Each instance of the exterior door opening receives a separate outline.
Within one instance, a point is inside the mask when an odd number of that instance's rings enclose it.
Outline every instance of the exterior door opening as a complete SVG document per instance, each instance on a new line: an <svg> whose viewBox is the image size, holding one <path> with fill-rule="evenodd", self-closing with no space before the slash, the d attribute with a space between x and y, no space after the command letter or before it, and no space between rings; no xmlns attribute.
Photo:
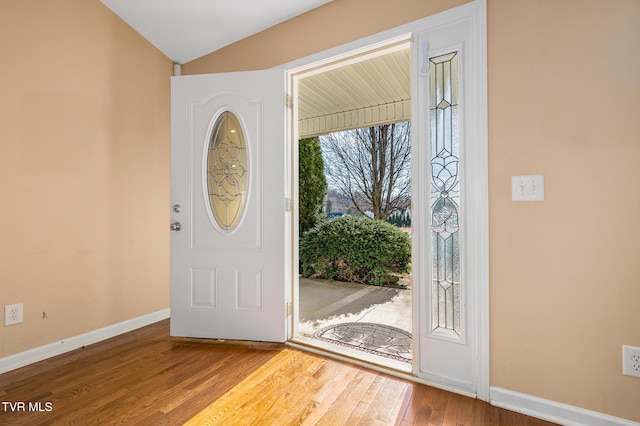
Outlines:
<svg viewBox="0 0 640 426"><path fill-rule="evenodd" d="M410 235L411 199L410 115L411 109L410 47L408 40L358 58L353 58L315 70L308 75L297 76L297 103L299 143L299 195L298 204L299 240L309 245L318 233L332 232L331 227L368 225L364 218L377 220L384 231ZM306 259L308 252L298 246L301 259L298 280L299 303L296 341L409 373L412 369L412 308L410 267L376 280L365 277L366 272L358 274L348 258L335 259L328 269L321 268ZM323 167L327 184L322 203L314 209L307 205L314 182L318 182L318 169ZM358 239L348 248L350 252L367 243ZM348 240L341 242L335 241L336 250L349 244ZM410 239L406 237L406 248L410 257ZM308 230L314 222L316 227L312 233ZM370 255L364 251L355 257ZM319 216L310 219L309 213Z"/></svg>
<svg viewBox="0 0 640 426"><path fill-rule="evenodd" d="M300 261L298 229L292 231L292 292L293 312L289 333L290 342L351 359L397 374L408 373L413 379L468 395L488 400L488 231L486 101L486 42L485 3L473 2L363 40L288 65L290 79L289 88L293 98L292 121L293 144L308 135L327 135L337 131L375 126L377 122L396 123L406 120L411 121L411 315L412 362L394 364L395 360L371 359L372 354L349 347L355 333L361 333L344 327L340 330L320 330L330 335L310 335L303 321L303 288L300 279ZM410 58L408 70L409 94L404 98L388 99L367 105L358 89L362 81L375 84L379 75L388 76L390 64L383 62L403 49ZM325 114L307 115L306 95L326 101L319 106L340 103L342 90L359 101ZM297 149L292 149L293 195L293 223L298 224L299 191L296 173L299 166ZM331 320L338 321L346 313L332 310L349 306L351 294L347 294L336 303L329 301L319 308L324 315L336 314ZM376 92L384 97L398 91L379 85ZM353 68L367 74L365 78L354 77ZM367 65L376 60L384 63L367 70ZM337 268L327 262L317 261L321 267ZM317 337L328 337L335 342L318 341ZM352 316L347 320L353 324L359 321Z"/></svg>

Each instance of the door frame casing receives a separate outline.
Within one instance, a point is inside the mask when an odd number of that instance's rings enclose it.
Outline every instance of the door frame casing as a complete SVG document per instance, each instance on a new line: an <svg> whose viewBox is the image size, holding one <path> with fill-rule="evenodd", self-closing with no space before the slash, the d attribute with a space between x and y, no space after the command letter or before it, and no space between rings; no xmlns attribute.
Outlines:
<svg viewBox="0 0 640 426"><path fill-rule="evenodd" d="M466 160L470 165L465 177L474 181L467 202L465 222L474 229L472 238L465 239L467 257L465 273L474 276L474 292L472 298L465 300L469 307L466 323L470 327L469 342L473 348L473 365L476 387L475 397L489 402L489 290L488 173L487 92L486 0L477 0L404 25L278 66L285 69L287 76L287 94L297 93L296 81L292 76L318 68L359 56L396 44L409 41L414 33L456 23L462 20L471 20L471 47L474 53L471 74L471 82L477 93L469 110L471 117L466 131L474 134L474 145L465 151ZM290 175L292 202L292 228L298 224L298 198L297 177L298 159L294 139L298 133L297 109L293 107L289 129L290 133L288 140L289 163L292 168ZM293 338L297 334L298 302L298 286L292 285L298 275L298 230L292 229L291 253L292 291L287 295L289 303L293 303L293 316L287 323L288 339ZM419 376L418 363L414 361L414 377L420 381L469 395L467 390L441 382L432 382L427 378ZM419 286L414 286L414 303L418 304L421 297ZM414 315L414 330L420 330L418 315ZM412 111L417 111L417 100L413 100Z"/></svg>

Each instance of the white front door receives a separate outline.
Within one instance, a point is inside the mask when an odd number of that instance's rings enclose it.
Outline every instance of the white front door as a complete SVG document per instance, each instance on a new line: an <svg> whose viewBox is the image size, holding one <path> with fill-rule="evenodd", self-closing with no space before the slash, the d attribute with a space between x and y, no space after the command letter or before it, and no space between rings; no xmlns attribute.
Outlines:
<svg viewBox="0 0 640 426"><path fill-rule="evenodd" d="M285 70L172 77L171 99L171 223L171 335L193 337L284 342L286 338L285 310L288 263L286 241L289 245L290 219L285 207L287 160L285 90Z"/></svg>

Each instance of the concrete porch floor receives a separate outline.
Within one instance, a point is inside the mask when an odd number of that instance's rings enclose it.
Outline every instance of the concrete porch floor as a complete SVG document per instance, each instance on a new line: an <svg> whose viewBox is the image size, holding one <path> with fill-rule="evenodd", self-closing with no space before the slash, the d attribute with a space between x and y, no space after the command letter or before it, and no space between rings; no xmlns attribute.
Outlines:
<svg viewBox="0 0 640 426"><path fill-rule="evenodd" d="M314 338L328 342L332 341L362 351L388 357L407 362L411 357L410 335L412 331L410 279L402 280L397 287L383 287L352 283L300 278L299 332L301 336Z"/></svg>

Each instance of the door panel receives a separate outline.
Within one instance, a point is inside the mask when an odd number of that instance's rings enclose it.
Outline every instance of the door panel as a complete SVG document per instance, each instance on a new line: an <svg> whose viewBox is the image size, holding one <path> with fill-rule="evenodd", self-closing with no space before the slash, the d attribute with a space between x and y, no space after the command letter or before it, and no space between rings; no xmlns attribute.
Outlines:
<svg viewBox="0 0 640 426"><path fill-rule="evenodd" d="M286 272L285 243L289 229L285 210L286 172L285 107L284 103L285 75L283 70L174 77L172 81L171 223L180 222L180 230L173 231L171 237L171 335L178 336L285 342L285 298ZM240 218L229 227L213 214L213 198L218 212L229 204L231 213ZM229 112L238 120L232 128L222 125ZM242 145L235 138L236 132L244 133Z"/></svg>

